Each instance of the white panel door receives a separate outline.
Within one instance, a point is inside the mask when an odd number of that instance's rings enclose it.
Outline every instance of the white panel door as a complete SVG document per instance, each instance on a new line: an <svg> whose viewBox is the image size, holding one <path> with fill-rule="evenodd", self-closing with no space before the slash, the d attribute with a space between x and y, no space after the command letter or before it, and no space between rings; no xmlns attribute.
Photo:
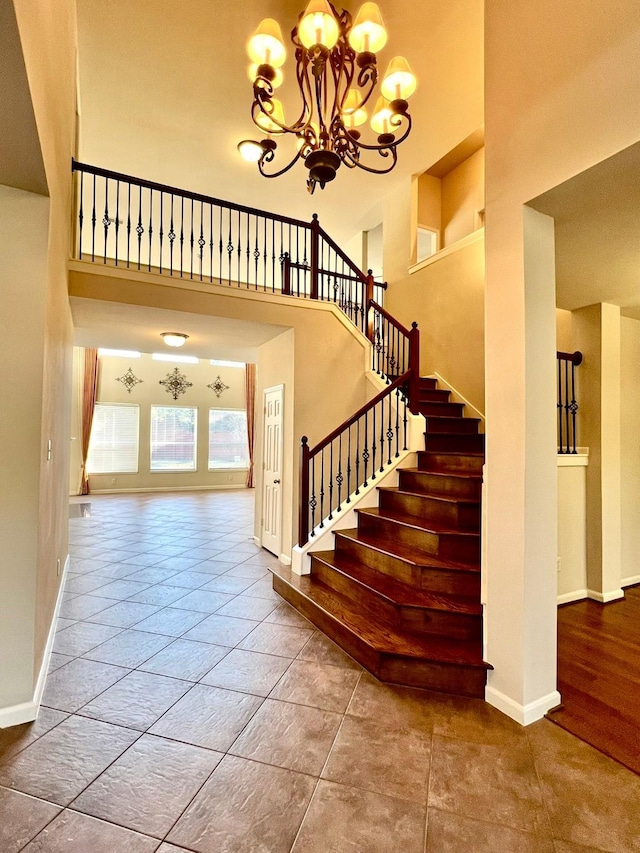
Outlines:
<svg viewBox="0 0 640 853"><path fill-rule="evenodd" d="M262 538L262 546L277 556L281 554L282 502L282 481L283 427L283 385L264 390L264 432L262 517L263 521Z"/></svg>

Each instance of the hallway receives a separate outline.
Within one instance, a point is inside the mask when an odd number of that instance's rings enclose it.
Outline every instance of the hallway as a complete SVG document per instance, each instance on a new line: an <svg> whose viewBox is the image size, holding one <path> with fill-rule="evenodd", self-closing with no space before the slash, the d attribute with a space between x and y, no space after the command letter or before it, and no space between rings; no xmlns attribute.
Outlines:
<svg viewBox="0 0 640 853"><path fill-rule="evenodd" d="M456 853L463 850L478 853L638 853L640 849L640 778L544 719L525 730L484 703L379 684L271 591L269 567L276 559L253 544L253 493L243 491L97 496L74 500L75 511L70 523L71 562L42 710L36 723L0 731L0 853L290 853Z"/></svg>

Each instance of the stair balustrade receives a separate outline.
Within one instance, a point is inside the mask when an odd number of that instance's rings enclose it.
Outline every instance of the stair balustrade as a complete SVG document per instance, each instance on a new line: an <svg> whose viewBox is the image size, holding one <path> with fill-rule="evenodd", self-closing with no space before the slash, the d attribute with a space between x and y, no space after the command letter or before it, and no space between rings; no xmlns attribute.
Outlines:
<svg viewBox="0 0 640 853"><path fill-rule="evenodd" d="M335 304L372 344L372 369L386 381L388 387L311 450L303 438L300 525L300 544L306 543L317 522L321 525L380 473L406 448L408 412L419 413L419 333L416 322L408 330L383 308L381 303L387 284L375 281L371 271L362 272L320 225L316 214L310 223L71 160L76 180L76 212L75 259L207 283Z"/></svg>
<svg viewBox="0 0 640 853"><path fill-rule="evenodd" d="M558 454L576 454L577 434L577 414L579 407L576 398L576 384L575 369L582 363L583 357L581 352L567 353L557 351L557 413L558 421L557 428Z"/></svg>
<svg viewBox="0 0 640 853"><path fill-rule="evenodd" d="M336 303L362 332L366 333L368 303L375 295L380 300L386 286L360 271L322 228L315 213L310 223L96 167L72 160L72 170L76 175L76 204L77 218L75 255L77 259L215 284Z"/></svg>
<svg viewBox="0 0 640 853"><path fill-rule="evenodd" d="M387 468L407 448L408 404L408 388L412 372L408 370L395 379L369 402L312 448L308 446L308 436L303 436L301 442L300 474L301 478L298 545L303 546L315 535L315 528L324 529L325 523L350 505L353 496L357 496Z"/></svg>

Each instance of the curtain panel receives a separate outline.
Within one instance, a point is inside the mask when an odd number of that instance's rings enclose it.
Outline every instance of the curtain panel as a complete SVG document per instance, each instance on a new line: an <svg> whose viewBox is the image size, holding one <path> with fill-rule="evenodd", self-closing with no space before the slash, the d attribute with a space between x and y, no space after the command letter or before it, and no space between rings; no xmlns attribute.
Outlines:
<svg viewBox="0 0 640 853"><path fill-rule="evenodd" d="M87 463L90 439L97 394L98 378L98 350L94 348L85 348L82 407L82 467L81 494L86 495L90 494L89 483L89 476L87 470Z"/></svg>

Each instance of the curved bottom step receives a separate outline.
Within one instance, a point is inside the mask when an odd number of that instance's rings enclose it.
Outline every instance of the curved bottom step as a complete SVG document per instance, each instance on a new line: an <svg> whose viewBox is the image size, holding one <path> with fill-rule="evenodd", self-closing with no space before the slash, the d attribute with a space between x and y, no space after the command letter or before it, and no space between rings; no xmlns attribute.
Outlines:
<svg viewBox="0 0 640 853"><path fill-rule="evenodd" d="M458 695L484 698L487 670L492 667L482 660L475 643L459 640L448 640L405 634L400 635L381 620L373 623L358 612L350 601L317 581L310 575L301 577L292 573L290 569L280 566L273 570L273 589L374 675L384 681Z"/></svg>

